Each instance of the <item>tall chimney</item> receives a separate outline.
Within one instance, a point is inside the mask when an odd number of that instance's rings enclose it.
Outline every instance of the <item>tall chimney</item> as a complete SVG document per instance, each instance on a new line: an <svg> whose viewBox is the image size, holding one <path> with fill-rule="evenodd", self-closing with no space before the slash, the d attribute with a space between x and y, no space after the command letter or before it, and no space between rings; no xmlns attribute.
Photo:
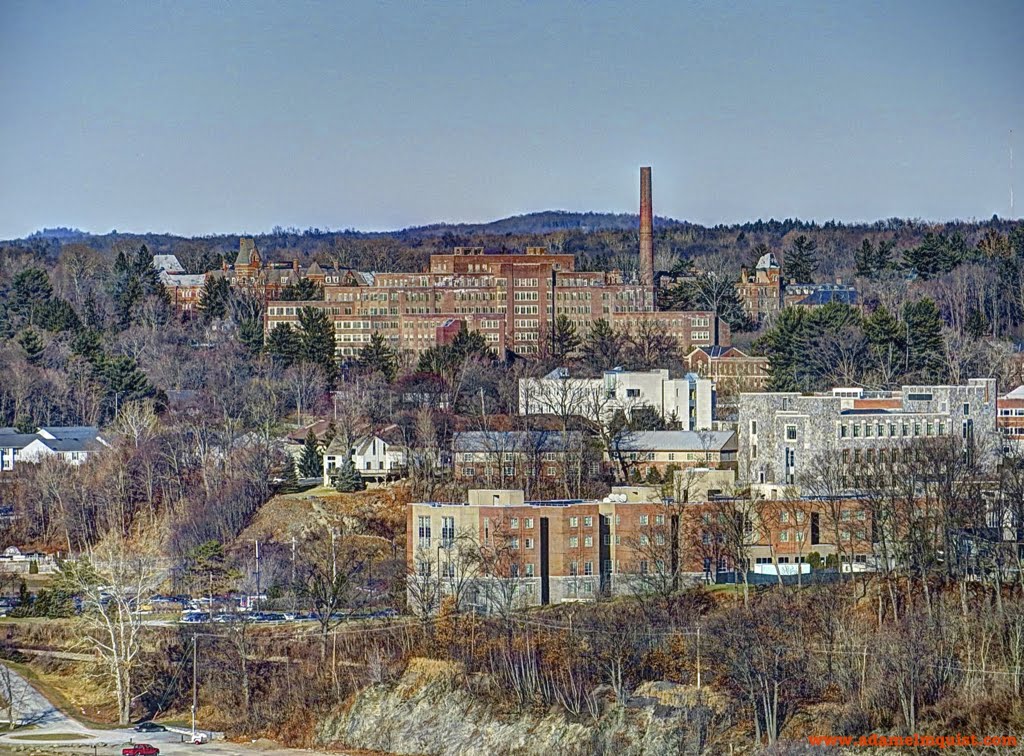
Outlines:
<svg viewBox="0 0 1024 756"><path fill-rule="evenodd" d="M640 167L640 215L639 248L640 258L639 262L640 280L643 286L653 289L654 285L653 236L653 223L651 177L651 167Z"/></svg>

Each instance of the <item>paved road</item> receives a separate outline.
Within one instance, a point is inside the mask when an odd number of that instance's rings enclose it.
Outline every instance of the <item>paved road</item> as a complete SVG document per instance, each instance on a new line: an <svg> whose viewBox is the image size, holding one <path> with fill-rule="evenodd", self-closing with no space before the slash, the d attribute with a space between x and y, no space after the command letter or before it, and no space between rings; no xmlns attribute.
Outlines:
<svg viewBox="0 0 1024 756"><path fill-rule="evenodd" d="M221 741L216 741L198 746L183 741L183 736L177 732L137 733L130 729L95 729L87 727L56 708L23 677L5 665L0 664L0 695L7 699L8 685L13 706L13 719L22 726L12 732L0 729L0 753L8 752L12 748L29 746L36 750L61 751L69 747L94 749L97 756L119 756L122 748L132 742L145 742L157 746L162 754L207 754L213 756L312 756L315 752L296 749L258 747ZM0 707L0 728L5 726L7 711ZM55 739L41 742L34 737L47 734ZM69 735L68 739L59 739L59 735ZM331 756L345 756L335 751ZM31 736L31 741L18 737Z"/></svg>

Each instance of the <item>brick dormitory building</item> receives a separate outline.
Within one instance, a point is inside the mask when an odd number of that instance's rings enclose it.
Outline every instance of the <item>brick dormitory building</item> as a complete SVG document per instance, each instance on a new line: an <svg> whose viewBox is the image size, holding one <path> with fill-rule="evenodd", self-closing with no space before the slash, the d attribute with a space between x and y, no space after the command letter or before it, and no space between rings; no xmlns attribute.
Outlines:
<svg viewBox="0 0 1024 756"><path fill-rule="evenodd" d="M466 608L490 613L516 607L590 600L640 591L658 590L658 583L696 584L735 567L737 553L723 534L739 517L742 530L733 535L733 542L741 542L746 566L755 571L769 562L785 575L787 567L818 559L853 571L869 568L877 562L868 508L855 498L840 502L808 499L751 502L698 494L694 503L678 504L663 500L657 487L623 485L601 500L526 500L521 490L497 489L470 490L465 502L424 502L408 504L406 557L410 573L408 600L415 610L435 609L441 596L452 596Z"/></svg>

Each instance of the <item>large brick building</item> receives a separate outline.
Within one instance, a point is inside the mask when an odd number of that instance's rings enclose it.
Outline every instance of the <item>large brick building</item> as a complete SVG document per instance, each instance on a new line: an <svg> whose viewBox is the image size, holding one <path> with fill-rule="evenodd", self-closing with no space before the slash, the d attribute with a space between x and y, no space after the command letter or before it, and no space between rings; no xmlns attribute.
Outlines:
<svg viewBox="0 0 1024 756"><path fill-rule="evenodd" d="M375 332L380 334L402 353L415 357L463 327L481 334L496 353L535 356L544 353L555 337L557 320L564 318L574 326L578 336L585 337L595 322L603 319L616 330L635 333L655 326L671 336L685 355L694 346L730 343L729 327L710 312L656 311L654 293L650 168L641 170L641 208L638 277L615 271L577 271L573 254L553 253L542 247L527 247L523 253L486 253L482 247L456 247L452 252L432 255L427 270L419 273L367 273L324 282L324 302L271 302L267 309L267 330L279 323L296 323L298 311L305 306L323 307L335 325L338 358L345 359L357 355ZM241 253L234 270L245 270L245 255Z"/></svg>
<svg viewBox="0 0 1024 756"><path fill-rule="evenodd" d="M616 330L633 331L653 322L674 338L685 354L693 346L715 344L715 315L711 312L654 311L653 288L626 279L621 272L576 272L572 255L550 253L542 248L529 248L522 254L485 254L481 248L456 248L453 253L432 255L429 270L422 273L375 273L324 286L324 302L269 302L267 310L267 330L281 323L296 323L298 310L307 306L323 308L335 324L338 357L344 359L357 355L374 333L382 333L396 349L414 357L433 346L453 324L481 333L497 354L540 355L550 342L557 318L565 317L583 337L597 320L605 320ZM730 334L726 323L718 323L718 340L729 344Z"/></svg>
<svg viewBox="0 0 1024 756"><path fill-rule="evenodd" d="M407 506L407 553L409 602L419 611L435 610L442 595L453 596L463 607L492 612L527 606L596 599L603 596L662 590L738 567L758 571L767 563L777 570L811 560L811 554L847 569L870 569L878 565L868 509L855 499L833 502L806 500L772 501L724 498L685 504L663 501L655 487L623 485L601 500L526 501L522 490L486 489L469 491L465 503L419 502Z"/></svg>

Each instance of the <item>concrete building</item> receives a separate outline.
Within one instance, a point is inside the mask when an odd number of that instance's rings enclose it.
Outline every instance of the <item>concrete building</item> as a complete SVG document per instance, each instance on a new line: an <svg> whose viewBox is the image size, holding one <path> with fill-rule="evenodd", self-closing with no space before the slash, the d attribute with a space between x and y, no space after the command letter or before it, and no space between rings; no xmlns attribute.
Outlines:
<svg viewBox="0 0 1024 756"><path fill-rule="evenodd" d="M873 392L858 388L837 388L827 393L807 395L787 392L743 393L739 400L739 478L755 486L798 486L805 475L821 467L826 458L835 457L851 465L894 460L894 455L916 440L952 436L971 442L983 464L993 460L1000 445L996 421L996 385L994 379L970 379L965 386L903 386L900 390Z"/></svg>
<svg viewBox="0 0 1024 756"><path fill-rule="evenodd" d="M108 446L107 442L99 436L97 427L81 426L73 426L61 427L49 426L38 428L34 433L22 433L11 427L0 428L0 471L12 471L16 464L29 462L36 463L47 457L56 457L68 464L75 465L82 464L92 454Z"/></svg>
<svg viewBox="0 0 1024 756"><path fill-rule="evenodd" d="M626 371L619 369L605 371L601 378L573 378L567 368L558 368L542 378L524 378L519 380L519 414L524 415L537 414L578 415L606 424L619 410L629 418L636 409L653 408L666 422L677 424L684 430L711 430L715 414L716 391L714 382L691 373L680 379L671 379L668 369L645 371Z"/></svg>

